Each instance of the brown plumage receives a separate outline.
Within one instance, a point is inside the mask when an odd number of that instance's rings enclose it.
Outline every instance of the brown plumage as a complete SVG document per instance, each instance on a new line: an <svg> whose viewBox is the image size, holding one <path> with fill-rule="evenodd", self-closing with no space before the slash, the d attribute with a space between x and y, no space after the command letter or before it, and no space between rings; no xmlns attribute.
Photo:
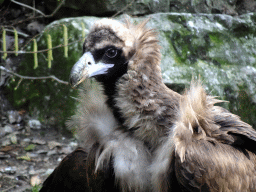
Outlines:
<svg viewBox="0 0 256 192"><path fill-rule="evenodd" d="M160 67L161 55L156 32L146 27L146 21L138 25L134 25L127 21L123 24L110 19L103 19L96 22L90 31L84 43L84 54L72 69L70 80L72 85L76 85L88 78L93 77L101 84L102 88L92 94L92 97L85 98L89 93L81 96L81 113L73 117L69 124L73 126L79 126L78 135L86 153L93 154L90 158L85 157L86 162L94 165L91 174L87 174L88 185L91 190L95 191L93 181L98 172L103 173L103 180L109 177L109 173L103 170L111 170L113 174L110 180L118 190L123 191L228 191L255 190L255 151L253 146L256 139L256 133L249 125L243 122L236 116L220 107L214 106L218 101L214 97L206 96L201 84L193 83L191 89L182 96L166 87L162 80Z"/></svg>
<svg viewBox="0 0 256 192"><path fill-rule="evenodd" d="M54 171L44 182L40 192L56 192L60 191L65 192L82 192L86 191L101 192L106 192L111 191L116 192L120 191L118 186L115 184L115 180L113 171L113 167L109 164L105 166L100 170L95 173L95 163L96 152L99 148L99 144L95 143L91 148L89 152L83 148L79 147L74 151L70 154L65 157L59 165Z"/></svg>
<svg viewBox="0 0 256 192"><path fill-rule="evenodd" d="M129 30L134 32L135 40L133 49L135 53L129 61L127 73L122 76L117 83L116 88L117 94L115 98L116 105L119 109L122 116L125 119L123 124L129 129L134 129L134 136L139 139L147 143L149 148L155 149L157 147L172 125L175 115L174 109L178 106L180 95L177 93L171 90L163 83L160 66L161 58L160 47L158 43L157 34L154 30L147 29L145 26L146 22L144 22L137 26L134 26L128 23Z"/></svg>
<svg viewBox="0 0 256 192"><path fill-rule="evenodd" d="M153 173L154 191L169 191L166 181L170 176L167 170L172 170L183 191L212 191L216 192L223 191L256 191L256 146L256 135L255 131L251 126L240 120L239 117L218 106L214 106L215 103L221 102L213 97L207 96L200 83L192 83L190 90L186 92L180 102L180 105L177 111L177 119L169 135L168 141L159 150L153 166L155 172ZM172 149L166 153L167 149Z"/></svg>
<svg viewBox="0 0 256 192"><path fill-rule="evenodd" d="M75 135L78 139L80 147L64 158L60 164L46 180L40 192L65 191L67 192L76 191L149 191L149 186L150 176L146 170L149 165L150 154L142 142L133 138L127 133L121 130L120 126L107 106L105 102L106 98L102 91L102 87L95 82L91 84L88 82L83 85L79 91L79 95L77 99L79 102L76 113L71 119L67 121L67 126L75 130Z"/></svg>

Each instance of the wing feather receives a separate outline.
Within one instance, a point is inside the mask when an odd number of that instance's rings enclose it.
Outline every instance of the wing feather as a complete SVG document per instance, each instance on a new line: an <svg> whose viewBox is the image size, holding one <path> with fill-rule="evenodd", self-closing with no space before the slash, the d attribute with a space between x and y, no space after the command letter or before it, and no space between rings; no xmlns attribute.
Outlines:
<svg viewBox="0 0 256 192"><path fill-rule="evenodd" d="M180 101L179 116L174 128L173 137L175 148L176 157L175 166L175 170L178 180L184 188L190 191L256 191L256 177L255 173L256 157L255 149L256 143L256 132L251 126L244 122L237 116L220 107L213 105L219 101L212 97L207 96L200 83L192 84L191 89L184 94L184 98Z"/></svg>

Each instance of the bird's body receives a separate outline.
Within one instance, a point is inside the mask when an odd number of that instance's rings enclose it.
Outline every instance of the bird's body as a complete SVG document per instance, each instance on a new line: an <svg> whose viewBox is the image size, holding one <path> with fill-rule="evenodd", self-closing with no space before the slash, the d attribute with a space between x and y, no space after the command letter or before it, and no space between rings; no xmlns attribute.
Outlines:
<svg viewBox="0 0 256 192"><path fill-rule="evenodd" d="M201 85L192 83L190 90L184 94L177 112L177 119L173 127L168 139L160 148L152 166L153 174L154 191L170 191L166 182L169 176L166 170L171 170L174 172L178 182L181 187L182 191L210 191L214 192L223 191L256 191L256 134L254 129L249 125L241 121L239 117L218 106L214 106L215 103L221 102L213 97L207 96ZM173 149L168 151L167 149Z"/></svg>
<svg viewBox="0 0 256 192"><path fill-rule="evenodd" d="M166 87L162 80L160 67L161 57L156 31L146 28L146 22L136 25L127 22L123 24L110 19L103 19L96 22L86 38L84 45L84 54L73 68L71 74L71 84L76 85L88 78L93 77L101 84L102 89L88 97L88 93L80 96L81 104L80 113L73 117L69 125L78 127L78 135L87 154L84 156L85 165L95 165L85 169L87 191L96 191L94 180L103 182L107 180L112 184L113 190L128 191L240 191L251 191L256 190L255 156L256 132L247 124L243 122L236 116L220 107L213 105L219 101L212 97L206 95L201 85L194 83L189 91L182 96ZM44 189L55 183L52 174L44 184ZM61 168L66 164L64 160L55 171L55 179L61 172ZM98 173L102 174L99 180Z"/></svg>

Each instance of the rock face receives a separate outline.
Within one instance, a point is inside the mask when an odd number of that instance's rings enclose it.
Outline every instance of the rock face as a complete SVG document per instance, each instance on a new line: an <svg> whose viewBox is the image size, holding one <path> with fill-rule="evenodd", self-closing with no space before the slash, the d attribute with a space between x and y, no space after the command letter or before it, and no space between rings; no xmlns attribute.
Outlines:
<svg viewBox="0 0 256 192"><path fill-rule="evenodd" d="M227 15L211 14L167 13L160 13L147 16L151 18L147 26L156 29L159 33L159 37L163 55L162 62L162 66L163 78L168 85L176 90L181 91L184 87L188 86L192 78L196 79L200 77L202 79L208 93L219 96L223 99L230 101L229 103L225 103L224 107L241 116L241 118L256 127L256 45L255 30L256 14L250 13L238 17L234 17ZM89 29L98 18L94 17L80 17L64 19L52 23L46 27L42 35L37 39L38 43L38 50L48 49L46 42L48 33L52 36L53 47L63 44L63 25L67 25L69 38L68 57L64 58L64 51L62 47L53 50L53 59L51 68L47 68L47 52L38 54L39 68L33 69L33 54L26 54L19 71L20 74L30 76L39 76L54 75L60 79L68 81L70 70L73 65L82 54L83 32L87 33ZM57 83L56 81L46 80L23 81L16 90L18 79L10 84L8 88L9 95L17 106L29 105L30 109L38 114L42 123L45 120L56 123L63 122L70 116L74 107L75 100L69 96L75 96L76 90L71 89L70 86ZM26 50L33 50L33 46L31 43ZM137 22L147 17L132 19Z"/></svg>
<svg viewBox="0 0 256 192"><path fill-rule="evenodd" d="M103 0L105 1L99 0L73 0L69 1L66 1L62 7L60 12L55 14L59 17L63 17L63 13L66 17L83 15L106 16L111 16L118 12L122 10L125 13L132 15L144 15L152 13L161 12L166 12L170 11L170 0ZM59 2L52 0L48 0L47 6L49 10L53 11L56 7Z"/></svg>
<svg viewBox="0 0 256 192"><path fill-rule="evenodd" d="M66 17L85 15L104 16L110 16L121 11L124 13L131 15L143 15L162 12L191 13L202 13L213 14L217 13L230 15L234 16L256 11L256 2L253 0L103 0L70 0L65 2L65 3L57 14L57 18ZM48 9L52 11L55 9L59 2L54 0L45 0L46 5Z"/></svg>
<svg viewBox="0 0 256 192"><path fill-rule="evenodd" d="M180 12L193 13L201 13L214 14L219 13L223 14L232 15L234 16L256 11L256 2L253 0L201 0L179 0L181 1L174 0L170 0L170 12L177 12L182 13Z"/></svg>

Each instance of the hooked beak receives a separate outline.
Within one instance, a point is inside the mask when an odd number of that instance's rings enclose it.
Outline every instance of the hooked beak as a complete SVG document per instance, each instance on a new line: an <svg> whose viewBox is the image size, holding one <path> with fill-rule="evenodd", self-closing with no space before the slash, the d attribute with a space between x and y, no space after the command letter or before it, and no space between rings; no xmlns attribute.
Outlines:
<svg viewBox="0 0 256 192"><path fill-rule="evenodd" d="M95 63L95 61L91 52L87 52L83 54L83 55L72 68L70 76L70 83L72 87L75 87L85 80L89 78L97 75L106 74L108 69L113 67L115 65L113 64L106 64L101 62L97 63Z"/></svg>

